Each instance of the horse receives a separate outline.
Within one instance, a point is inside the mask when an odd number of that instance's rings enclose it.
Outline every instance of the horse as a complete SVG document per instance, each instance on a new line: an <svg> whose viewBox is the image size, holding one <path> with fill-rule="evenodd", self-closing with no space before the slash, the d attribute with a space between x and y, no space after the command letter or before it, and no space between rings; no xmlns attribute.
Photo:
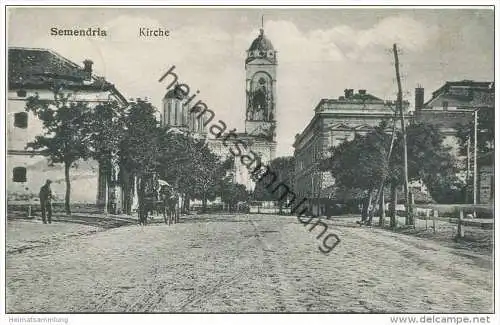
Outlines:
<svg viewBox="0 0 500 325"><path fill-rule="evenodd" d="M173 223L179 223L179 198L180 196L178 192L174 190L171 186L167 185L162 185L160 192L160 200L163 206L163 215L165 224L171 225Z"/></svg>
<svg viewBox="0 0 500 325"><path fill-rule="evenodd" d="M138 185L138 192L139 202L138 213L139 225L147 225L148 215L154 211L158 200L158 190L159 186L155 174L145 176L139 180Z"/></svg>

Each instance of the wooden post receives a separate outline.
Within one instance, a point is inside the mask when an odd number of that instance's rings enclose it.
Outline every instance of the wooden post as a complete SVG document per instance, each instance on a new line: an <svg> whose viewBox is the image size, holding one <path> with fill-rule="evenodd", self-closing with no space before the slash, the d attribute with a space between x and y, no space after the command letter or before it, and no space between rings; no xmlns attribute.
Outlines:
<svg viewBox="0 0 500 325"><path fill-rule="evenodd" d="M457 235L458 238L463 238L464 236L463 221L464 217L463 210L460 210L459 218L458 222Z"/></svg>
<svg viewBox="0 0 500 325"><path fill-rule="evenodd" d="M409 204L407 210L411 215L410 216L410 220L414 221L410 224L412 224L414 229L416 229L416 227L417 219L415 215L413 215L414 197L413 192L409 191Z"/></svg>
<svg viewBox="0 0 500 325"><path fill-rule="evenodd" d="M386 218L385 209L384 188L383 185L382 188L382 190L380 194L379 209L380 210L379 213L380 213L379 218L379 225L380 227L384 227L385 225L385 216Z"/></svg>
<svg viewBox="0 0 500 325"><path fill-rule="evenodd" d="M433 232L436 233L436 219L438 215L438 211L437 210L433 210Z"/></svg>
<svg viewBox="0 0 500 325"><path fill-rule="evenodd" d="M26 192L26 196L28 199L28 216L26 217L30 218L32 217L31 212L32 214L32 208L31 204L32 204L31 196L28 190L28 187L23 184L24 185L24 189Z"/></svg>
<svg viewBox="0 0 500 325"><path fill-rule="evenodd" d="M467 139L466 150L467 151L466 154L467 159L466 166L466 183L465 202L466 204L469 203L469 190L470 170L470 145L471 147L470 134Z"/></svg>
<svg viewBox="0 0 500 325"><path fill-rule="evenodd" d="M426 223L426 231L428 228L428 220L430 215L429 210L430 209L426 209L426 217L425 221L426 219L425 225Z"/></svg>
<svg viewBox="0 0 500 325"><path fill-rule="evenodd" d="M477 203L477 185L478 180L477 163L477 156L478 152L477 147L478 125L478 117L477 110L475 110L474 113L474 146L473 151L474 149L473 157L474 161L473 172L473 204L476 205ZM475 209L474 211L474 217L475 215Z"/></svg>
<svg viewBox="0 0 500 325"><path fill-rule="evenodd" d="M393 184L391 184L391 201L389 210L390 220L390 227L394 230L397 226L397 217L396 213L397 197L397 185Z"/></svg>
<svg viewBox="0 0 500 325"><path fill-rule="evenodd" d="M412 206L409 197L409 183L408 170L407 147L407 142L406 125L403 107L402 93L401 84L401 80L399 70L399 63L397 45L393 44L393 49L395 61L396 77L398 87L397 104L399 110L401 122L401 129L403 137L403 144L404 180L405 209L406 210L405 225L413 225L414 220L412 214Z"/></svg>

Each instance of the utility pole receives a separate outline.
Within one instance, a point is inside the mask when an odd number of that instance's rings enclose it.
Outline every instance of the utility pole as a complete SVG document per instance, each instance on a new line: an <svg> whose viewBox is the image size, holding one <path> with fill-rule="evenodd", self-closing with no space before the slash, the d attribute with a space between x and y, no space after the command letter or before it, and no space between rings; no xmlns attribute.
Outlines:
<svg viewBox="0 0 500 325"><path fill-rule="evenodd" d="M469 194L470 186L469 188L470 172L470 149L471 143L470 134L467 139L466 148L467 152L466 159L466 183L465 202L466 204L469 203Z"/></svg>
<svg viewBox="0 0 500 325"><path fill-rule="evenodd" d="M407 140L405 120L403 109L402 95L401 80L399 69L399 63L397 45L394 43L393 48L395 63L396 77L398 89L397 100L397 106L399 110L401 121L401 126L403 137L403 148L404 170L404 179L405 205L406 212L405 225L413 225L413 220L411 204L409 197L409 187L408 172L407 149Z"/></svg>
<svg viewBox="0 0 500 325"><path fill-rule="evenodd" d="M474 161L473 172L473 204L476 205L477 203L477 151L477 147L478 125L478 111L477 108L474 112L474 146L473 151L474 149L473 157ZM474 216L475 214L475 207L474 209Z"/></svg>

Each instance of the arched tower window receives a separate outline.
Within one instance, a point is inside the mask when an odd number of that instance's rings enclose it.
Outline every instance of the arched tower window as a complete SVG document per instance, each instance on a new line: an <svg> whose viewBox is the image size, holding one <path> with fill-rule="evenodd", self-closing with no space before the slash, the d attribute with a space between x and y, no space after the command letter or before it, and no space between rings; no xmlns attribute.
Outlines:
<svg viewBox="0 0 500 325"><path fill-rule="evenodd" d="M173 124L172 123L172 101L170 98L168 101L168 112L166 118L168 126L169 125Z"/></svg>
<svg viewBox="0 0 500 325"><path fill-rule="evenodd" d="M203 132L204 116L204 115L199 119L198 120L198 132L201 133Z"/></svg>
<svg viewBox="0 0 500 325"><path fill-rule="evenodd" d="M174 121L173 125L178 125L178 103L176 100L174 103Z"/></svg>

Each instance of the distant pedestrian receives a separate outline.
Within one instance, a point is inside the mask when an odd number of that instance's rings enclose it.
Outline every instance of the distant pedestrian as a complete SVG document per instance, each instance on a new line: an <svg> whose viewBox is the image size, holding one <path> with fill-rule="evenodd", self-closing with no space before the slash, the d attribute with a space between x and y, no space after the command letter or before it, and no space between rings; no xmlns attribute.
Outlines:
<svg viewBox="0 0 500 325"><path fill-rule="evenodd" d="M48 219L48 223L51 224L52 212L52 191L50 185L52 182L51 180L47 180L45 184L41 187L39 195L42 214L42 220L44 224L46 224ZM46 218L46 214L47 216L48 218Z"/></svg>

